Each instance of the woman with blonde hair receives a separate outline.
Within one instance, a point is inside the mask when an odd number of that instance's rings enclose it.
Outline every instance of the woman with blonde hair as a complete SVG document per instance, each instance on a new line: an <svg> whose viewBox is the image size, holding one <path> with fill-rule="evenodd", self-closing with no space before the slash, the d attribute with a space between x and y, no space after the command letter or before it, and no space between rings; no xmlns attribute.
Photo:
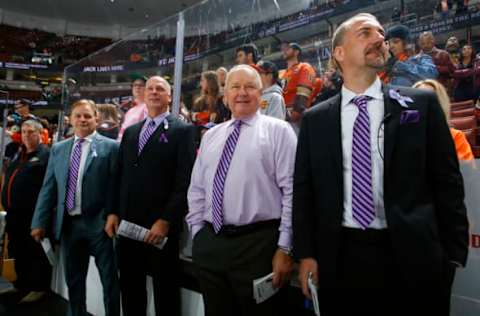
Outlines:
<svg viewBox="0 0 480 316"><path fill-rule="evenodd" d="M412 87L426 90L430 90L436 93L440 104L448 122L450 121L450 114L451 110L450 101L449 97L445 88L440 82L430 79L418 81ZM467 140L465 134L461 131L450 127L450 131L456 148L457 156L459 160L474 160L474 156L471 149L470 145Z"/></svg>

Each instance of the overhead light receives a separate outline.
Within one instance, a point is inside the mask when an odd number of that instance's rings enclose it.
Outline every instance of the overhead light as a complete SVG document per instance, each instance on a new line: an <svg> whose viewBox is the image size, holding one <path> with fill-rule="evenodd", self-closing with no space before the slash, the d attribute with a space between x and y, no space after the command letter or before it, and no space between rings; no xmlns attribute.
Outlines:
<svg viewBox="0 0 480 316"><path fill-rule="evenodd" d="M116 0L111 0L109 1L113 3L115 1Z"/></svg>

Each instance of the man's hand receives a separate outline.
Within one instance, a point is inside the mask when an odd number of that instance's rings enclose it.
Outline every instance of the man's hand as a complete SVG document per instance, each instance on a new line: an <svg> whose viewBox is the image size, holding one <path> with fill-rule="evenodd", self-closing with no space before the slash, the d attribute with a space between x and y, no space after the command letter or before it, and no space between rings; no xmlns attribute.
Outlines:
<svg viewBox="0 0 480 316"><path fill-rule="evenodd" d="M149 243L154 245L160 243L163 238L168 235L169 229L169 222L166 221L161 219L158 219L152 226L149 232L146 236L145 238L145 242Z"/></svg>
<svg viewBox="0 0 480 316"><path fill-rule="evenodd" d="M117 215L111 214L109 215L108 215L104 230L110 238L114 238L117 233L119 224L119 219Z"/></svg>
<svg viewBox="0 0 480 316"><path fill-rule="evenodd" d="M31 235L34 239L35 241L39 242L44 238L45 234L45 230L41 228L35 228L31 230Z"/></svg>
<svg viewBox="0 0 480 316"><path fill-rule="evenodd" d="M273 273L273 284L272 282L274 288L278 288L282 287L285 283L290 278L293 267L293 259L286 253L279 248L275 253L272 261Z"/></svg>
<svg viewBox="0 0 480 316"><path fill-rule="evenodd" d="M313 280L316 285L318 284L318 266L316 260L312 258L306 258L300 260L299 273L299 281L301 285L303 294L308 298L311 299L310 290L309 292L308 285L308 281L307 283L309 272L310 274L311 271Z"/></svg>

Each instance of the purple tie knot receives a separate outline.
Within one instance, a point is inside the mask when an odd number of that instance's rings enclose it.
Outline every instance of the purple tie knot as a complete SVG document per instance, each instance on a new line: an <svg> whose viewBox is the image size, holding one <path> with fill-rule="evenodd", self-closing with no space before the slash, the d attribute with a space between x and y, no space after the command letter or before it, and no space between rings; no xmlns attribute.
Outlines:
<svg viewBox="0 0 480 316"><path fill-rule="evenodd" d="M351 103L355 104L361 111L366 110L367 104L371 97L363 95L361 95L356 97L351 100Z"/></svg>

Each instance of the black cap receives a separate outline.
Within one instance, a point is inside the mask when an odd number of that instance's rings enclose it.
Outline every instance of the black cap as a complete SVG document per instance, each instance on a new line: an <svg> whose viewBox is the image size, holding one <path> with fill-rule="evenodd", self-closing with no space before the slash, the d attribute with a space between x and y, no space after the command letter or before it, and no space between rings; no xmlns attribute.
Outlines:
<svg viewBox="0 0 480 316"><path fill-rule="evenodd" d="M302 52L302 48L301 47L298 43L292 42L288 44L289 47L298 51L301 53Z"/></svg>
<svg viewBox="0 0 480 316"><path fill-rule="evenodd" d="M392 38L397 38L401 39L405 41L409 41L410 39L410 31L408 27L404 25L397 25L390 27L387 31L385 36L385 40L389 40Z"/></svg>
<svg viewBox="0 0 480 316"><path fill-rule="evenodd" d="M262 60L257 63L257 66L259 70L259 72L264 73L277 73L278 71L278 70L277 66L273 62L265 60Z"/></svg>

